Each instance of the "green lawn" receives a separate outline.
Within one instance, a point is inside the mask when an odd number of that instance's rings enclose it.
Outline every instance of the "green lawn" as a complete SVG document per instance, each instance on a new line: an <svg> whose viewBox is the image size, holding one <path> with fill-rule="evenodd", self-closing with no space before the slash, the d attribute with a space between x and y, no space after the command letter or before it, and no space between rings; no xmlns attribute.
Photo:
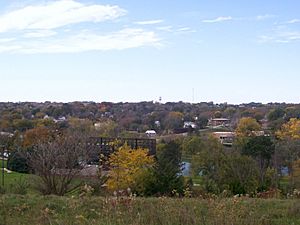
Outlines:
<svg viewBox="0 0 300 225"><path fill-rule="evenodd" d="M4 188L6 191L7 192L14 192L14 191L18 185L20 185L24 184L24 182L28 183L29 187L30 179L32 176L33 175L14 172L13 171L10 173L4 172ZM2 187L3 182L2 165L2 159L0 162L0 169L1 167L0 174L0 186ZM33 192L33 191L30 187L28 188L29 192ZM4 163L6 169L7 166L7 162L5 161L4 160L5 164Z"/></svg>

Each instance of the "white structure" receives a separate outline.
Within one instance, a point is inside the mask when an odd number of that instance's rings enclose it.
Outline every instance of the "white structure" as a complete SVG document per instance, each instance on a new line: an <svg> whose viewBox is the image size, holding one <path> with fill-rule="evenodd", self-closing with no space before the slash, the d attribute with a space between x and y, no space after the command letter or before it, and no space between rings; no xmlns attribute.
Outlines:
<svg viewBox="0 0 300 225"><path fill-rule="evenodd" d="M144 133L149 137L155 137L156 135L156 131L154 130L148 130Z"/></svg>
<svg viewBox="0 0 300 225"><path fill-rule="evenodd" d="M184 124L183 128L187 128L192 127L190 128L196 129L197 127L197 125L193 122L187 121L189 122L184 122Z"/></svg>

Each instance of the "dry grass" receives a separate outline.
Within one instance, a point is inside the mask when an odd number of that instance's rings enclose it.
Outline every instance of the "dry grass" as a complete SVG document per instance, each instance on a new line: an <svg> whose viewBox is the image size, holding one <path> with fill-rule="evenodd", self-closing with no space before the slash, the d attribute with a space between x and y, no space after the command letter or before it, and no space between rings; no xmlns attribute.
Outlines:
<svg viewBox="0 0 300 225"><path fill-rule="evenodd" d="M300 205L298 201L294 200L283 200L273 199L269 200L257 199L240 199L236 198L203 200L199 199L144 198L127 198L119 199L111 198L93 197L75 198L67 197L28 195L23 196L19 195L2 195L0 198L0 224L45 225L111 225L179 225L183 224L188 225L197 225L201 224L208 225L236 225L240 224L247 225L269 225L300 224Z"/></svg>

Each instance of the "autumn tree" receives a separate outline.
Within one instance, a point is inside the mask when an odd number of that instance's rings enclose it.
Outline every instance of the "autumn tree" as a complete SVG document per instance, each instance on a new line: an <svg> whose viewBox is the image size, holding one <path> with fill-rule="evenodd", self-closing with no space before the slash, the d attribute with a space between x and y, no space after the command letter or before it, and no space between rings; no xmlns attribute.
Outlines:
<svg viewBox="0 0 300 225"><path fill-rule="evenodd" d="M44 142L49 139L51 135L51 131L47 128L43 126L39 126L39 127L34 128L26 131L23 136L23 147L27 148L32 146L40 142Z"/></svg>
<svg viewBox="0 0 300 225"><path fill-rule="evenodd" d="M147 149L137 148L139 149L132 149L126 144L120 147L119 147L117 151L110 155L109 161L110 169L108 173L108 179L106 183L109 190L114 191L125 190L129 188L134 191L142 191L143 187L143 178L151 167L153 166L154 160L153 156L149 156Z"/></svg>
<svg viewBox="0 0 300 225"><path fill-rule="evenodd" d="M105 137L115 137L117 136L119 131L117 123L110 119L106 119L96 123L95 126L96 131L102 136Z"/></svg>
<svg viewBox="0 0 300 225"><path fill-rule="evenodd" d="M259 123L254 119L250 117L243 117L245 118L241 118L237 126L236 131L236 135L242 137L248 137L255 136L257 131L260 131L261 129L261 127Z"/></svg>
<svg viewBox="0 0 300 225"><path fill-rule="evenodd" d="M170 130L171 130L183 127L182 126L183 124L182 118L183 120L183 113L179 112L171 111L173 112L169 112L164 121L164 125L165 129Z"/></svg>
<svg viewBox="0 0 300 225"><path fill-rule="evenodd" d="M277 137L282 140L299 140L300 138L300 119L292 118L287 122L288 123L283 124L282 128L277 132L276 133Z"/></svg>
<svg viewBox="0 0 300 225"><path fill-rule="evenodd" d="M259 123L254 119L250 117L243 117L245 118L241 118L239 122L235 131L236 135L235 141L234 141L233 145L239 152L242 151L242 150L250 138L253 137L258 136L258 133L261 129L261 127Z"/></svg>

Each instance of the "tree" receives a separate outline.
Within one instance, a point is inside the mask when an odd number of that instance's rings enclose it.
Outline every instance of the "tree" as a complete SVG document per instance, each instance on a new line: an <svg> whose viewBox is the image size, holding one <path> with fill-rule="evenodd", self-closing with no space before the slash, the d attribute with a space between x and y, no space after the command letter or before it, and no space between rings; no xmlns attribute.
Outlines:
<svg viewBox="0 0 300 225"><path fill-rule="evenodd" d="M273 121L283 118L283 117L285 114L285 113L284 109L280 108L276 108L271 110L270 111L267 116L269 121Z"/></svg>
<svg viewBox="0 0 300 225"><path fill-rule="evenodd" d="M246 156L242 156L238 154L231 154L227 155L224 164L222 164L221 169L223 171L221 181L222 181L220 186L224 189L228 189L234 194L249 194L253 193L257 190L258 186L258 180L259 174L256 163L251 157Z"/></svg>
<svg viewBox="0 0 300 225"><path fill-rule="evenodd" d="M279 140L276 146L276 150L277 156L282 162L282 164L288 167L290 175L290 184L291 188L293 188L295 183L294 168L294 164L300 157L300 119L292 118L287 123L283 124L280 130L276 132L276 136Z"/></svg>
<svg viewBox="0 0 300 225"><path fill-rule="evenodd" d="M190 156L194 155L198 153L203 149L204 145L203 140L198 136L190 136L188 137L187 137L183 140L182 147L183 154L186 156Z"/></svg>
<svg viewBox="0 0 300 225"><path fill-rule="evenodd" d="M201 175L203 179L203 184L205 191L209 192L218 193L220 192L221 187L222 171L221 167L224 163L225 158L226 156L221 143L213 136L208 136L207 138L202 140L203 144L201 150L192 156L192 166L191 164L192 174L195 176Z"/></svg>
<svg viewBox="0 0 300 225"><path fill-rule="evenodd" d="M32 129L34 126L33 122L31 120L23 119L16 119L13 121L13 125L14 129L19 131L23 132L29 129Z"/></svg>
<svg viewBox="0 0 300 225"><path fill-rule="evenodd" d="M118 134L118 124L112 120L108 119L106 120L104 120L95 124L95 128L97 132L99 132L100 135L104 137L116 137Z"/></svg>
<svg viewBox="0 0 300 225"><path fill-rule="evenodd" d="M152 170L148 180L145 192L146 195L166 195L170 196L174 194L174 191L179 194L183 194L184 184L184 180L182 175L182 171L181 152L180 144L175 141L171 141L167 143L160 144L157 149L157 158L156 163Z"/></svg>
<svg viewBox="0 0 300 225"><path fill-rule="evenodd" d="M300 138L300 119L292 118L288 121L288 122L284 124L278 132L276 132L277 137L282 140L299 140Z"/></svg>
<svg viewBox="0 0 300 225"><path fill-rule="evenodd" d="M164 125L165 129L171 130L179 128L181 128L183 124L182 118L183 120L183 113L179 112L171 111L173 112L169 112L164 121Z"/></svg>
<svg viewBox="0 0 300 225"><path fill-rule="evenodd" d="M50 130L47 128L43 126L39 127L38 127L28 130L24 133L23 144L24 147L30 147L38 143L39 142L44 142L50 139Z"/></svg>
<svg viewBox="0 0 300 225"><path fill-rule="evenodd" d="M214 118L221 118L222 117L222 113L219 111L215 111L213 115Z"/></svg>
<svg viewBox="0 0 300 225"><path fill-rule="evenodd" d="M118 150L111 155L109 161L110 169L108 173L108 179L106 183L109 190L115 191L124 190L128 188L134 191L142 192L144 188L143 187L144 184L141 182L148 171L154 164L154 158L148 154L148 150L139 148L140 149L132 149L126 144L118 148Z"/></svg>
<svg viewBox="0 0 300 225"><path fill-rule="evenodd" d="M28 156L29 160L29 165L33 173L37 175L39 179L35 183L37 189L43 194L48 195L48 194L63 195L73 190L79 185L73 182L75 177L77 176L82 168L82 164L78 163L85 158L85 150L86 152L85 144L85 140L80 136L73 136L61 136L50 142L39 143L35 145L32 151Z"/></svg>
<svg viewBox="0 0 300 225"><path fill-rule="evenodd" d="M261 127L259 123L254 119L250 117L243 117L245 118L241 118L237 126L236 131L236 135L239 137L249 137L254 136L257 134L254 132L262 130L261 129Z"/></svg>
<svg viewBox="0 0 300 225"><path fill-rule="evenodd" d="M242 150L242 154L250 156L256 160L258 164L259 171L260 177L260 188L263 189L268 187L266 187L265 178L266 172L271 163L271 159L275 151L275 147L273 142L271 138L267 136L257 136L255 137L251 137L245 145Z"/></svg>

